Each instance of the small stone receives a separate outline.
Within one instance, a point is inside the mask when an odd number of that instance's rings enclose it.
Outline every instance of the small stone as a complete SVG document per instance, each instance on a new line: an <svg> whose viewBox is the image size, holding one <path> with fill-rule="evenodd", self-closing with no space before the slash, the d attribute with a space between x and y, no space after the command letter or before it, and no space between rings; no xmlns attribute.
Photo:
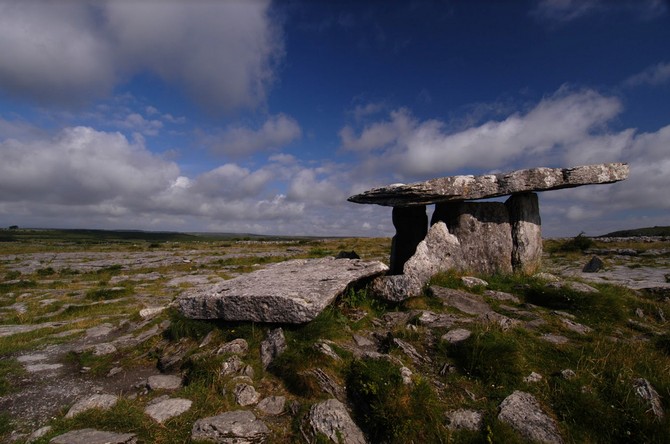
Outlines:
<svg viewBox="0 0 670 444"><path fill-rule="evenodd" d="M552 274L545 272L539 272L541 273L537 273L532 277L546 282L557 282L561 280L556 276Z"/></svg>
<svg viewBox="0 0 670 444"><path fill-rule="evenodd" d="M253 379L255 373L253 367L249 365L246 365L241 369L240 374L243 376Z"/></svg>
<svg viewBox="0 0 670 444"><path fill-rule="evenodd" d="M530 372L532 373L528 376L523 378L524 382L529 383L535 383L539 382L543 379L542 375L539 374L535 372Z"/></svg>
<svg viewBox="0 0 670 444"><path fill-rule="evenodd" d="M200 343L199 342L198 348L203 348L210 344L216 334L215 330L212 330L206 335Z"/></svg>
<svg viewBox="0 0 670 444"><path fill-rule="evenodd" d="M452 430L466 430L477 431L481 429L483 424L483 413L472 410L460 409L446 413L447 423L447 427Z"/></svg>
<svg viewBox="0 0 670 444"><path fill-rule="evenodd" d="M519 391L515 391L502 401L499 407L499 412L498 419L503 422L508 424L528 440L549 444L562 444L563 441L558 431L557 425L547 414L543 412L537 400L531 394Z"/></svg>
<svg viewBox="0 0 670 444"><path fill-rule="evenodd" d="M238 338L226 343L220 347L217 351L218 355L227 353L232 354L244 355L248 353L249 348L248 344L246 340L242 338Z"/></svg>
<svg viewBox="0 0 670 444"><path fill-rule="evenodd" d="M638 378L633 381L634 390L637 395L648 403L651 411L658 420L664 419L664 413L659 394L649 382L649 381L643 378Z"/></svg>
<svg viewBox="0 0 670 444"><path fill-rule="evenodd" d="M237 403L242 406L254 405L259 401L260 395L253 386L244 383L236 385L236 386L233 392Z"/></svg>
<svg viewBox="0 0 670 444"><path fill-rule="evenodd" d="M190 409L192 404L192 400L177 398L172 399L164 399L159 402L153 403L145 408L145 413L157 422L162 423L171 418L181 415Z"/></svg>
<svg viewBox="0 0 670 444"><path fill-rule="evenodd" d="M218 443L259 443L264 442L270 431L268 427L262 421L258 420L252 412L243 410L225 412L219 415L200 419L195 422L192 428L191 439L211 441Z"/></svg>
<svg viewBox="0 0 670 444"><path fill-rule="evenodd" d="M479 315L493 311L492 310L489 305L484 301L482 296L458 290L432 286L430 289L434 297L439 298L445 306L452 307L457 309L465 313L473 315Z"/></svg>
<svg viewBox="0 0 670 444"><path fill-rule="evenodd" d="M159 314L167 308L168 307L162 306L164 307L151 307L145 308L139 311L139 314L142 319L147 320L157 316Z"/></svg>
<svg viewBox="0 0 670 444"><path fill-rule="evenodd" d="M582 269L582 272L587 273L595 273L603 269L604 268L604 264L602 260L597 256L593 256L589 261Z"/></svg>
<svg viewBox="0 0 670 444"><path fill-rule="evenodd" d="M256 408L264 414L273 416L280 415L284 411L286 399L284 396L270 396L263 399L257 404Z"/></svg>
<svg viewBox="0 0 670 444"><path fill-rule="evenodd" d="M576 373L573 370L569 369L565 369L560 371L560 373L563 378L563 379L568 380L574 379L576 377Z"/></svg>
<svg viewBox="0 0 670 444"><path fill-rule="evenodd" d="M583 335L587 334L593 330L589 327L584 325L576 322L569 319L561 319L561 320L565 327L572 331Z"/></svg>
<svg viewBox="0 0 670 444"><path fill-rule="evenodd" d="M332 442L336 443L343 442L349 444L365 444L366 441L362 432L351 418L344 405L339 401L335 399L332 399L318 403L312 406L309 413L309 423L315 434L320 433L324 435Z"/></svg>
<svg viewBox="0 0 670 444"><path fill-rule="evenodd" d="M237 355L233 355L226 360L222 363L221 372L222 376L228 376L238 372L243 368L244 364L242 360Z"/></svg>
<svg viewBox="0 0 670 444"><path fill-rule="evenodd" d="M31 365L26 365L25 368L29 373L43 372L48 371L52 371L57 370L63 367L63 365L61 364L33 364Z"/></svg>
<svg viewBox="0 0 670 444"><path fill-rule="evenodd" d="M355 343L358 347L371 347L375 346L375 343L371 340L363 336L357 334L353 334L352 337Z"/></svg>
<svg viewBox="0 0 670 444"><path fill-rule="evenodd" d="M643 319L645 316L644 311L640 308L636 308L635 311L636 316Z"/></svg>
<svg viewBox="0 0 670 444"><path fill-rule="evenodd" d="M466 276L462 276L461 279L462 283L468 288L479 287L477 286L486 287L490 284L484 280L476 277Z"/></svg>
<svg viewBox="0 0 670 444"><path fill-rule="evenodd" d="M95 394L87 398L78 400L69 410L65 416L65 418L71 418L87 410L98 408L97 409L107 410L113 407L118 402L118 397L110 394Z"/></svg>
<svg viewBox="0 0 670 444"><path fill-rule="evenodd" d="M151 390L176 390L182 387L182 377L175 375L155 375L149 377L147 381L147 387Z"/></svg>
<svg viewBox="0 0 670 444"><path fill-rule="evenodd" d="M116 433L86 428L88 429L83 429L71 431L53 438L50 442L52 444L135 444L137 441L135 434L125 433Z"/></svg>
<svg viewBox="0 0 670 444"><path fill-rule="evenodd" d="M407 385L411 385L413 383L412 378L413 374L411 370L408 368L404 366L400 368L400 373L402 378L403 384Z"/></svg>
<svg viewBox="0 0 670 444"><path fill-rule="evenodd" d="M52 426L44 426L34 431L27 439L26 443L30 444L31 443L35 441L44 436L52 430Z"/></svg>
<svg viewBox="0 0 670 444"><path fill-rule="evenodd" d="M102 356L112 354L117 352L117 349L113 344L109 343L99 343L101 344L96 344L94 345L93 354L96 356Z"/></svg>
<svg viewBox="0 0 670 444"><path fill-rule="evenodd" d="M335 352L329 344L323 341L318 341L318 342L314 344L314 348L318 351L336 361L341 361L341 360L340 356L335 353Z"/></svg>
<svg viewBox="0 0 670 444"><path fill-rule="evenodd" d="M540 338L549 342L559 345L565 344L569 342L568 338L564 336L548 333L540 336Z"/></svg>
<svg viewBox="0 0 670 444"><path fill-rule="evenodd" d="M462 342L468 339L471 335L471 331L464 329L459 328L459 329L450 330L440 338L443 340L452 344L457 344Z"/></svg>
<svg viewBox="0 0 670 444"><path fill-rule="evenodd" d="M265 369L269 366L271 362L285 351L287 347L286 341L283 332L282 328L277 328L268 332L266 339L261 344L260 356L263 367Z"/></svg>
<svg viewBox="0 0 670 444"><path fill-rule="evenodd" d="M110 369L106 376L109 377L111 377L122 372L123 370L123 368L119 367L112 367L114 368Z"/></svg>

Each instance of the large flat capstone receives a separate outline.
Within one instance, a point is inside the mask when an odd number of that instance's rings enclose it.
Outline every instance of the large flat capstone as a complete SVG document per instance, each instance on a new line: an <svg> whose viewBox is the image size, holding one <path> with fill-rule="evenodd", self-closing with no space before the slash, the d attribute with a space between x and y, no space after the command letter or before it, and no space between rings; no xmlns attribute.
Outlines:
<svg viewBox="0 0 670 444"><path fill-rule="evenodd" d="M444 177L407 185L394 185L377 188L349 197L350 202L391 206L407 206L422 205L489 198L519 193L560 189L592 184L606 184L625 180L630 172L626 163L609 163L568 168L534 168L505 173L475 176L469 175Z"/></svg>
<svg viewBox="0 0 670 444"><path fill-rule="evenodd" d="M230 321L247 321L277 323L304 323L312 320L341 294L350 285L363 279L375 277L387 273L388 267L379 261L365 261L358 259L344 259L324 258L291 260L271 265L263 269L216 284L208 289L196 289L189 293L183 294L178 300L179 308L186 317L197 319L220 319Z"/></svg>

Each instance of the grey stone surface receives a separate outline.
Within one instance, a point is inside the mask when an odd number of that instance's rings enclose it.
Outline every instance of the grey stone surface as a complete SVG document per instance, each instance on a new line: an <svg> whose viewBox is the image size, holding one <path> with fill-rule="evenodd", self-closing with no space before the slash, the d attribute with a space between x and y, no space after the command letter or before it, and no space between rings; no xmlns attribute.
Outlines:
<svg viewBox="0 0 670 444"><path fill-rule="evenodd" d="M144 409L145 413L158 423L162 423L171 418L181 415L190 409L192 404L191 400L179 398L174 398L170 399L164 399L158 402L149 405Z"/></svg>
<svg viewBox="0 0 670 444"><path fill-rule="evenodd" d="M94 409L94 408L106 410L112 408L118 402L118 396L110 394L95 394L90 397L78 400L69 410L65 416L65 418L71 418L87 410Z"/></svg>
<svg viewBox="0 0 670 444"><path fill-rule="evenodd" d="M569 342L569 340L567 337L550 333L548 333L541 335L540 338L551 343L559 345L565 344Z"/></svg>
<svg viewBox="0 0 670 444"><path fill-rule="evenodd" d="M461 282L468 288L473 288L478 286L485 287L489 285L485 280L476 277L468 276L462 276L461 278Z"/></svg>
<svg viewBox="0 0 670 444"><path fill-rule="evenodd" d="M650 410L659 420L664 418L665 415L663 409L660 396L653 386L651 385L649 381L643 378L638 378L633 381L633 385L636 395L648 403Z"/></svg>
<svg viewBox="0 0 670 444"><path fill-rule="evenodd" d="M286 400L285 396L270 396L261 400L256 406L257 410L261 412L266 415L274 416L279 415L284 411Z"/></svg>
<svg viewBox="0 0 670 444"><path fill-rule="evenodd" d="M287 346L283 331L281 328L277 328L268 332L266 339L260 344L260 355L262 364L264 368L267 368L274 359L280 355L286 350Z"/></svg>
<svg viewBox="0 0 670 444"><path fill-rule="evenodd" d="M516 296L509 293L498 291L490 290L486 290L482 293L486 296L499 301L510 301L516 303L521 303L520 299Z"/></svg>
<svg viewBox="0 0 670 444"><path fill-rule="evenodd" d="M46 435L48 433L52 430L52 426L44 426L40 428L31 433L28 437L26 441L26 443L30 444Z"/></svg>
<svg viewBox="0 0 670 444"><path fill-rule="evenodd" d="M428 228L428 220L425 206L419 206L415 207L394 207L392 213L392 221L397 233L392 239L389 274L394 275L402 274L404 265L409 258L414 254L419 243L425 238Z"/></svg>
<svg viewBox="0 0 670 444"><path fill-rule="evenodd" d="M628 165L621 163L611 163L564 168L533 168L505 173L475 176L469 175L444 177L407 185L399 185L377 188L349 197L350 202L391 206L425 205L438 203L488 198L527 192L552 190L592 184L605 184L625 180L629 173Z"/></svg>
<svg viewBox="0 0 670 444"><path fill-rule="evenodd" d="M181 376L175 375L153 375L148 378L147 383L147 387L151 390L174 390L179 389L182 385L182 380Z"/></svg>
<svg viewBox="0 0 670 444"><path fill-rule="evenodd" d="M341 402L335 399L331 399L313 405L309 413L309 423L315 434L320 433L326 436L330 441L335 443L356 444L365 444L366 441L362 432L352 420L345 407Z"/></svg>
<svg viewBox="0 0 670 444"><path fill-rule="evenodd" d="M451 411L446 413L447 423L447 428L454 430L467 430L476 431L481 429L483 424L483 413L474 410L462 409Z"/></svg>
<svg viewBox="0 0 670 444"><path fill-rule="evenodd" d="M221 374L224 376L228 376L239 372L244 367L244 363L237 355L233 355L227 359L222 363L221 370Z"/></svg>
<svg viewBox="0 0 670 444"><path fill-rule="evenodd" d="M485 274L506 273L512 273L512 255L513 249L512 230L508 210L505 204L498 202L464 202L460 203L452 203L438 204L433 215L433 222L440 220L445 222L449 232L458 239L461 249L460 261L457 268L466 271Z"/></svg>
<svg viewBox="0 0 670 444"><path fill-rule="evenodd" d="M323 258L293 260L271 265L266 268L223 282L205 290L196 290L183 294L178 300L179 308L185 316L196 319L220 319L232 321L247 321L281 323L303 323L312 320L351 284L360 280L377 276L386 272L389 268L381 262L369 262L352 259Z"/></svg>
<svg viewBox="0 0 670 444"><path fill-rule="evenodd" d="M457 329L451 330L442 336L441 339L452 344L457 344L466 340L472 335L471 331L466 329L459 328Z"/></svg>
<svg viewBox="0 0 670 444"><path fill-rule="evenodd" d="M529 441L550 444L562 444L563 440L560 435L556 424L541 408L539 403L531 394L520 391L515 391L503 400L499 407L499 412L498 419L503 422L508 424Z"/></svg>
<svg viewBox="0 0 670 444"><path fill-rule="evenodd" d="M540 382L543 378L541 374L535 372L531 372L528 376L523 378L524 382L529 383L535 383Z"/></svg>
<svg viewBox="0 0 670 444"><path fill-rule="evenodd" d="M586 335L593 330L589 327L566 318L561 319L564 326L568 329L582 335Z"/></svg>
<svg viewBox="0 0 670 444"><path fill-rule="evenodd" d="M253 386L245 383L241 383L236 385L233 391L234 396L237 403L242 406L247 406L256 404L259 400L261 395L257 392Z"/></svg>
<svg viewBox="0 0 670 444"><path fill-rule="evenodd" d="M49 443L56 444L133 444L137 442L136 435L129 433L116 433L97 430L90 428L84 429L71 431L53 438Z"/></svg>
<svg viewBox="0 0 670 444"><path fill-rule="evenodd" d="M194 440L200 440L211 441L216 443L237 444L252 444L264 442L270 432L269 428L250 411L239 410L226 412L216 416L199 419L194 424L192 428L191 438Z"/></svg>
<svg viewBox="0 0 670 444"><path fill-rule="evenodd" d="M418 316L417 321L419 324L430 328L452 328L454 325L462 323L468 323L472 321L470 318L449 313L436 313L425 310Z"/></svg>
<svg viewBox="0 0 670 444"><path fill-rule="evenodd" d="M247 353L249 349L248 342L242 338L238 338L224 344L217 350L217 354L226 354L226 353L243 355Z"/></svg>
<svg viewBox="0 0 670 444"><path fill-rule="evenodd" d="M537 194L533 193L514 194L505 202L509 215L510 220L513 245L512 254L512 266L515 272L519 272L530 276L540 268L543 249L541 231L541 222L538 198Z"/></svg>
<svg viewBox="0 0 670 444"><path fill-rule="evenodd" d="M599 257L594 255L589 261L590 262L586 263L582 269L583 274L584 273L594 273L599 271L603 269L604 265L603 261Z"/></svg>
<svg viewBox="0 0 670 444"><path fill-rule="evenodd" d="M445 306L453 307L465 313L473 315L479 315L490 312L492 311L491 307L484 301L482 296L455 289L432 286L430 289L434 297L439 298Z"/></svg>

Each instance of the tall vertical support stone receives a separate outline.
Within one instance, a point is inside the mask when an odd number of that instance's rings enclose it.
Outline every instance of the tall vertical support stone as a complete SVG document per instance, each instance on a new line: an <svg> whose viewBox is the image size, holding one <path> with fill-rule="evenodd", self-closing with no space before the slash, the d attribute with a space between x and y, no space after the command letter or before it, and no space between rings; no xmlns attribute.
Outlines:
<svg viewBox="0 0 670 444"><path fill-rule="evenodd" d="M461 244L462 256L462 269L473 272L485 274L512 273L512 234L507 207L503 203L495 202L461 202L459 203L443 203L437 204L431 223L433 224L440 220L446 223L449 232L455 236Z"/></svg>
<svg viewBox="0 0 670 444"><path fill-rule="evenodd" d="M538 197L536 193L523 193L512 195L505 203L509 213L513 241L512 264L514 271L529 275L537 272L540 269L542 254L541 219L540 218Z"/></svg>
<svg viewBox="0 0 670 444"><path fill-rule="evenodd" d="M425 204L420 206L398 207L394 207L392 214L393 225L396 229L396 234L392 240L389 274L394 275L402 274L405 262L415 253L417 245L425 238L428 230L428 221Z"/></svg>

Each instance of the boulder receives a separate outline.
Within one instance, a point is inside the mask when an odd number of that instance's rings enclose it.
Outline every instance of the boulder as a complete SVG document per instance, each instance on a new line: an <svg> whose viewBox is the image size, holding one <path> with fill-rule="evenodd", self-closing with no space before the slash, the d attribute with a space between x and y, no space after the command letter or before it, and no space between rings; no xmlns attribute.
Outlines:
<svg viewBox="0 0 670 444"><path fill-rule="evenodd" d="M592 184L605 184L625 180L630 172L626 163L610 163L566 168L533 168L505 173L476 176L470 175L444 177L407 185L395 185L373 189L347 198L350 202L388 206L401 206L424 205L458 201L482 199L522 193L569 188Z"/></svg>
<svg viewBox="0 0 670 444"><path fill-rule="evenodd" d="M562 444L563 440L560 435L555 421L542 411L539 403L531 394L520 391L515 391L503 400L499 407L499 412L498 419L503 422L508 424L529 441L550 444Z"/></svg>
<svg viewBox="0 0 670 444"><path fill-rule="evenodd" d="M97 430L90 428L71 431L51 439L50 443L53 444L133 444L137 442L136 435L128 433L116 433Z"/></svg>
<svg viewBox="0 0 670 444"><path fill-rule="evenodd" d="M220 319L230 321L247 321L277 323L304 323L312 320L352 284L367 278L371 278L385 273L389 268L382 263L350 259L321 258L292 260L271 265L266 268L219 283L205 290L197 289L182 295L178 300L179 309L187 317L195 319Z"/></svg>
<svg viewBox="0 0 670 444"><path fill-rule="evenodd" d="M540 217L538 196L534 193L513 194L505 203L509 216L513 246L512 251L512 266L515 272L519 272L527 275L531 275L539 270L541 263L543 249L541 233L541 221Z"/></svg>
<svg viewBox="0 0 670 444"><path fill-rule="evenodd" d="M313 405L309 413L309 423L315 434L324 434L332 443L361 444L365 444L366 441L362 432L351 418L344 405L339 401L335 399L330 399Z"/></svg>
<svg viewBox="0 0 670 444"><path fill-rule="evenodd" d="M199 419L193 424L191 436L192 440L198 440L209 441L217 443L231 443L241 444L245 443L250 444L261 443L265 441L270 432L269 428L250 411L239 410L226 412L216 416Z"/></svg>
<svg viewBox="0 0 670 444"><path fill-rule="evenodd" d="M491 307L484 301L482 296L455 289L432 286L430 290L433 296L440 299L445 306L452 307L457 309L465 313L473 315L481 315L492 311Z"/></svg>

